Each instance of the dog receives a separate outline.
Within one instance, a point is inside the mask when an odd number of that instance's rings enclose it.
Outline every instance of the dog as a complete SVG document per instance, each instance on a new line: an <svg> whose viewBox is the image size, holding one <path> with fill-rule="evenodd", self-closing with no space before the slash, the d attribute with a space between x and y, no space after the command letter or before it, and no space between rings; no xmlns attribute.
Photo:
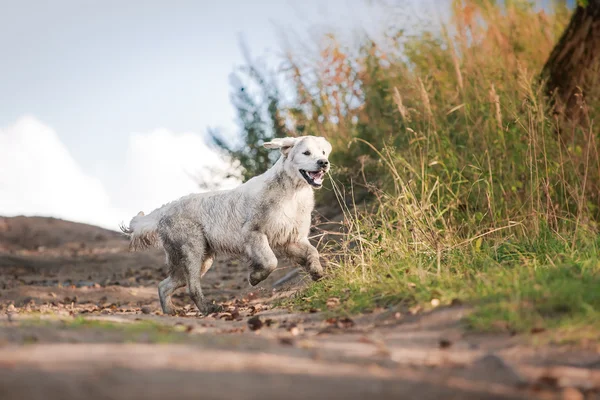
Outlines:
<svg viewBox="0 0 600 400"><path fill-rule="evenodd" d="M255 286L266 279L277 266L279 257L283 256L302 266L315 281L322 278L323 272L317 249L309 242L308 237L314 205L314 189L322 188L323 180L330 169L329 156L332 150L331 144L323 137L304 136L273 139L263 145L268 149L278 149L281 153L276 163L264 173L254 177L234 189L188 195L165 205L146 215L141 212L131 220L129 227L122 226L121 230L130 238L130 249L137 250L153 246L162 246L165 252L168 277L159 283L158 291L163 314L171 314L175 312L171 297L176 289L187 286L191 298L201 313L206 314L217 311L218 307L206 301L201 288L201 279L211 266L216 255L238 256L249 262L249 284Z"/></svg>

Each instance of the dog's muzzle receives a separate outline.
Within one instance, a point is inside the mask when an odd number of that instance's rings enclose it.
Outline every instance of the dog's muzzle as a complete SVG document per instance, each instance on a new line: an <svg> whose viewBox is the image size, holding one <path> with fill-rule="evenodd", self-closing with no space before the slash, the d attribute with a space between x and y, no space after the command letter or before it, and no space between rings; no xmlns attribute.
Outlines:
<svg viewBox="0 0 600 400"><path fill-rule="evenodd" d="M319 188L322 186L326 172L327 172L328 168L322 168L322 169L315 171L300 170L301 174L310 185L314 187Z"/></svg>

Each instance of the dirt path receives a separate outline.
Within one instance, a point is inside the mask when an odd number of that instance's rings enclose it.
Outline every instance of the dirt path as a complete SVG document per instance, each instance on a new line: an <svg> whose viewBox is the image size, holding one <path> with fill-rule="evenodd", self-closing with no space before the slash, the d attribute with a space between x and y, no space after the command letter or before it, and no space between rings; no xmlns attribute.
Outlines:
<svg viewBox="0 0 600 400"><path fill-rule="evenodd" d="M249 288L246 268L232 260L219 260L206 276L202 286L207 296L225 306L225 312L198 318L184 290L173 300L183 311L176 317L161 315L156 292L158 282L165 276L161 252L128 253L127 244L117 233L51 219L0 219L0 399L155 399L173 397L180 399L304 399L308 398L347 399L380 398L440 399L596 398L600 384L600 357L597 350L528 345L530 339L506 335L476 335L465 332L460 320L470 311L462 306L440 309L424 315L409 315L397 310L385 310L349 318L328 318L327 312L297 313L275 306L275 299L288 296L303 285L299 280L274 292L272 283L290 270L283 267L258 288Z"/></svg>

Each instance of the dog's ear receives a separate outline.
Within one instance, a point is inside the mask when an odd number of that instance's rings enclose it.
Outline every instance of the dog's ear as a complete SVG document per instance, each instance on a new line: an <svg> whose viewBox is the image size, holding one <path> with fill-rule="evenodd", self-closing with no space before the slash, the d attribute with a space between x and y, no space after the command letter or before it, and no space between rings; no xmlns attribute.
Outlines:
<svg viewBox="0 0 600 400"><path fill-rule="evenodd" d="M264 142L263 146L268 149L280 149L282 154L287 155L293 146L298 142L298 138L286 137L288 138L276 138L269 142Z"/></svg>

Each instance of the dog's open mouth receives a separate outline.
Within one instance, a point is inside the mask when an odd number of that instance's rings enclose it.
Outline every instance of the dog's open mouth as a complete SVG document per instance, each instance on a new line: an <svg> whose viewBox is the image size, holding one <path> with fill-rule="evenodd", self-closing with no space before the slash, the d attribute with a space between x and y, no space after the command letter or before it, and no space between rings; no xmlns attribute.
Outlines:
<svg viewBox="0 0 600 400"><path fill-rule="evenodd" d="M317 188L322 186L325 174L325 171L321 170L319 171L310 171L302 170L301 168L300 172L309 184Z"/></svg>

